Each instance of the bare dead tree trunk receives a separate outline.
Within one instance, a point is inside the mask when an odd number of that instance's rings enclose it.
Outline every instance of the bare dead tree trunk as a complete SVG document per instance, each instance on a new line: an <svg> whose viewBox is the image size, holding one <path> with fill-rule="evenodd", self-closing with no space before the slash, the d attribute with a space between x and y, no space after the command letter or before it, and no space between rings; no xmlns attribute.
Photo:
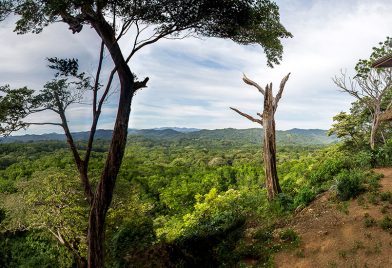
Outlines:
<svg viewBox="0 0 392 268"><path fill-rule="evenodd" d="M271 200L275 198L278 193L281 193L281 189L279 183L276 166L276 141L275 128L274 111L272 91L272 85L266 88L264 98L263 123L264 132L263 153L265 172L266 182L266 186L268 194L268 199Z"/></svg>
<svg viewBox="0 0 392 268"><path fill-rule="evenodd" d="M282 191L279 182L276 165L276 140L275 121L274 116L277 109L278 103L281 97L286 83L289 77L290 73L281 80L279 91L274 99L272 89L272 83L266 86L265 90L262 88L255 82L249 79L244 75L243 81L247 84L254 86L264 95L264 106L262 114L258 113L260 119L255 118L248 114L242 112L237 109L230 107L234 111L251 121L262 125L264 129L263 146L264 171L265 171L267 195L269 200L273 200Z"/></svg>

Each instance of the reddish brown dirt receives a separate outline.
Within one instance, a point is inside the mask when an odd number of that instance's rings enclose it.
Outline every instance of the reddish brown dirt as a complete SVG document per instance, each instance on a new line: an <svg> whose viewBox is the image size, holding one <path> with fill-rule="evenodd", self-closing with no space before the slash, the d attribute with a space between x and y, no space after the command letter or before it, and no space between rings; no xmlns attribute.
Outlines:
<svg viewBox="0 0 392 268"><path fill-rule="evenodd" d="M327 192L317 199L309 206L297 214L292 221L286 228L292 228L299 234L301 241L299 248L291 250L283 251L275 255L275 267L350 267L392 267L392 235L380 227L379 222L387 215L392 218L392 205L387 201L379 201L377 205L369 202L370 193L367 193L356 199L346 202L347 206L345 208L343 203L338 204L334 199L332 193ZM392 191L392 168L381 168L374 171L385 175L380 181L381 187L381 192ZM364 214L367 213L377 221L376 225L371 227L365 227ZM384 214L380 211L384 207Z"/></svg>

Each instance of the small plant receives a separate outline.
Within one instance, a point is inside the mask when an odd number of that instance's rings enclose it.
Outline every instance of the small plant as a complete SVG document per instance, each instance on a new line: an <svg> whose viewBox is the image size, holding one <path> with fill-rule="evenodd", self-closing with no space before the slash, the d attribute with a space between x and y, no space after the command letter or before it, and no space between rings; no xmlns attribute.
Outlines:
<svg viewBox="0 0 392 268"><path fill-rule="evenodd" d="M379 194L376 192L371 192L368 197L369 204L370 203L374 205L378 205L379 201Z"/></svg>
<svg viewBox="0 0 392 268"><path fill-rule="evenodd" d="M368 255L376 254L380 254L381 252L382 243L381 242L377 242L372 249L371 247L370 247L365 250L365 254Z"/></svg>
<svg viewBox="0 0 392 268"><path fill-rule="evenodd" d="M347 215L349 214L349 212L348 208L349 204L346 200L345 202L339 202L337 205L337 209L341 212Z"/></svg>
<svg viewBox="0 0 392 268"><path fill-rule="evenodd" d="M295 255L299 258L305 258L304 250L302 249L300 249L296 251Z"/></svg>
<svg viewBox="0 0 392 268"><path fill-rule="evenodd" d="M366 248L365 247L362 241L357 240L353 242L355 243L354 244L351 250L351 253L355 254L355 252L356 254L358 250L362 249Z"/></svg>
<svg viewBox="0 0 392 268"><path fill-rule="evenodd" d="M367 213L365 213L364 218L364 226L367 228L372 227L376 225L376 220L373 218Z"/></svg>
<svg viewBox="0 0 392 268"><path fill-rule="evenodd" d="M280 236L279 236L282 241L287 242L294 245L298 245L300 239L298 235L293 229L289 228L280 233Z"/></svg>
<svg viewBox="0 0 392 268"><path fill-rule="evenodd" d="M362 196L364 195L362 195L358 197L357 200L358 205L363 206L365 206L366 201L364 197Z"/></svg>
<svg viewBox="0 0 392 268"><path fill-rule="evenodd" d="M380 225L381 228L387 231L392 232L392 219L388 216L383 216L385 217L381 220Z"/></svg>
<svg viewBox="0 0 392 268"><path fill-rule="evenodd" d="M341 258L346 259L347 257L347 251L343 250L340 250L338 253Z"/></svg>
<svg viewBox="0 0 392 268"><path fill-rule="evenodd" d="M368 190L371 192L378 192L381 186L379 182L380 177L374 177L374 176L369 179L368 180Z"/></svg>
<svg viewBox="0 0 392 268"><path fill-rule="evenodd" d="M388 207L389 206L386 205L382 206L382 208L380 210L381 213L384 214L388 212Z"/></svg>

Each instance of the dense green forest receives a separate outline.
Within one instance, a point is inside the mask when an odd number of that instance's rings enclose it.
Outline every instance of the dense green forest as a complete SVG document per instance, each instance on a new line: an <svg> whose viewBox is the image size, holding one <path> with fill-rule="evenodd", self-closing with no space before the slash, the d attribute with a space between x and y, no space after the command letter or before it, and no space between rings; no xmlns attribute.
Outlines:
<svg viewBox="0 0 392 268"><path fill-rule="evenodd" d="M326 131L294 130L296 142L286 142L278 137L278 170L283 192L272 204L267 201L265 193L260 141L252 133L261 134L261 129L239 130L225 129L182 134L171 130L149 130L150 135L130 135L112 206L108 213L106 237L108 267L213 267L217 266L228 267L239 265L249 258L257 260L258 265L271 265L273 253L283 248L291 247L296 237L288 229L286 236L290 238L277 241L273 240L272 232L276 226L295 211L308 204L321 192L347 184L355 184L357 179L371 178L366 171L374 164L387 165L392 148L389 144L381 146L377 153L364 149L353 149L349 140L336 145L336 138L329 139L330 143L325 145ZM38 141L34 142L0 144L1 235L0 258L2 267L74 267L86 254L86 235L88 208L84 199L72 157L64 141ZM108 145L108 140L97 140L93 154L91 176L96 182ZM309 135L317 138L309 143ZM85 141L79 141L82 149ZM344 186L341 194L346 195Z"/></svg>
<svg viewBox="0 0 392 268"><path fill-rule="evenodd" d="M369 203L392 202L392 191L381 192L380 175L373 168L392 166L392 39L388 37L373 48L368 58L359 60L350 72L343 71L332 78L329 85L321 85L322 77L313 75L342 67L332 63L342 55L328 43L327 51L317 50L321 41L349 39L348 34L334 35L340 28L347 32L351 24L362 31L358 21L329 24L326 31L318 20L315 33L310 34L307 19L342 16L356 9L371 12L367 7L331 5L340 11L333 14L317 6L300 5L305 12L285 12L298 36L306 37L307 47L298 42L288 50L290 63L278 71L294 68L277 85L270 83L263 87L243 74L242 82L257 89L263 96L262 109L250 115L228 105L229 101L237 101L247 110L254 106L252 97L228 91L238 89L238 84L226 78L241 70L257 72L262 83L269 82L269 74L256 63L262 61L271 68L283 61L283 47L293 35L281 22L279 6L272 0L124 1L94 0L1 0L0 5L0 31L10 29L29 40L28 33L40 34L48 27L36 50L22 45L27 54L13 51L14 39L3 54L12 54L12 60L6 63L0 87L0 227L0 267L118 268L129 267L275 267L277 255L301 247L301 233L288 223L323 198L343 213L348 213L349 201L369 194ZM332 94L314 90L318 87L340 91L354 99L349 110L335 114L330 130L319 129L276 131L275 116L279 102L284 95L295 102L285 103L286 124L309 122L326 126L330 124L322 115L323 103L332 99ZM226 115L212 110L229 108L263 128L248 129L202 129L168 128L136 130L129 127L164 125L168 122L183 122L178 125L201 125L217 122L213 127L233 126L233 121L221 120ZM35 65L17 62L17 57L29 57L45 50L48 70L41 77ZM212 40L206 47L186 42L184 47L166 45L165 40L181 40L190 37ZM386 203L380 212L384 215L377 225L392 234L392 220L387 213L390 207ZM34 126L32 133L54 128L63 132L40 135L10 136ZM133 100L142 90L150 86L162 92L149 91L152 100ZM261 60L255 59L255 49L241 50L244 45L257 46L266 57ZM376 227L377 220L366 212L364 218L365 227ZM341 258L366 247L359 239L354 250L340 252ZM50 24L60 24L74 34L71 38ZM159 41L163 45L156 50L145 49ZM136 104L145 110L140 113L131 114ZM287 82L294 90L288 94L283 91ZM297 9L296 5L282 2L282 6ZM71 133L73 127L88 131ZM303 250L293 254L305 259ZM111 130L99 130L99 126L111 126ZM310 14L320 8L322 16ZM334 106L335 113L346 107ZM384 3L373 9L384 10ZM304 79L312 82L303 88ZM227 40L237 47L225 46ZM336 43L341 51L344 43ZM373 252L381 252L379 244ZM338 267L333 259L330 267Z"/></svg>

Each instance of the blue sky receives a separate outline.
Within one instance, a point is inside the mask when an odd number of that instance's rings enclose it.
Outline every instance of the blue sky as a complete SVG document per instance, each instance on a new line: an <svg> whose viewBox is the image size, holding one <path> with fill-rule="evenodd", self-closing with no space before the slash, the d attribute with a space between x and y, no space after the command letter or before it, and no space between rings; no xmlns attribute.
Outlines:
<svg viewBox="0 0 392 268"><path fill-rule="evenodd" d="M241 79L243 71L249 77L262 85L271 82L276 86L287 72L292 72L276 115L277 129L306 128L329 128L334 115L341 111L347 110L353 99L339 92L330 79L342 69L351 72L358 59L368 57L372 47L392 34L392 1L387 0L361 1L327 1L317 0L311 1L279 0L281 19L286 28L295 36L291 39L283 40L285 50L282 63L274 68L268 68L261 48L256 46L241 46L228 40L187 38L183 40L164 40L141 51L130 64L132 71L142 78L146 76L150 76L149 87L139 92L134 99L130 123L131 128L148 128L170 126L206 128L210 129L231 127L240 128L258 127L239 116L228 108L232 105L252 115L262 110L263 97L253 88L244 84ZM86 26L80 34L72 35L65 25L59 24L48 27L41 35L30 34L19 36L12 32L12 20L0 26L0 33L2 37L0 41L0 80L2 84L10 84L14 86L24 86L39 89L52 75L46 67L45 57L55 56L62 57L79 57L84 70L94 73L99 45L96 34ZM88 130L91 118L89 105L78 105L71 108L68 113L72 131ZM115 93L106 104L99 128L111 128L113 124L117 99ZM37 126L30 128L27 132L21 131L17 134L32 133L62 132L59 128ZM45 113L31 117L33 121L58 121L55 114ZM121 45L125 52L131 43L122 41Z"/></svg>

